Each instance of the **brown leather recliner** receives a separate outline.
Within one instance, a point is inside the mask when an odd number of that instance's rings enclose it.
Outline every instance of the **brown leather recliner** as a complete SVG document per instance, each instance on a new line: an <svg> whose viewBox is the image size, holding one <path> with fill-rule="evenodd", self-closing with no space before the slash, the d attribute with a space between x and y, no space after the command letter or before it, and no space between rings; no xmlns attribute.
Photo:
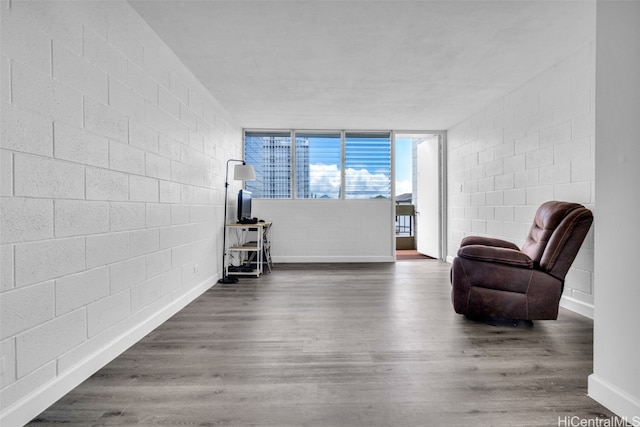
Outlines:
<svg viewBox="0 0 640 427"><path fill-rule="evenodd" d="M556 201L543 203L538 209L531 228L522 249L510 242L493 238L469 236L463 239L457 255L454 259L451 272L452 300L455 311L472 318L487 318L528 320L557 319L560 298L563 290L565 277L579 250L588 232L593 220L592 212L580 204Z"/></svg>

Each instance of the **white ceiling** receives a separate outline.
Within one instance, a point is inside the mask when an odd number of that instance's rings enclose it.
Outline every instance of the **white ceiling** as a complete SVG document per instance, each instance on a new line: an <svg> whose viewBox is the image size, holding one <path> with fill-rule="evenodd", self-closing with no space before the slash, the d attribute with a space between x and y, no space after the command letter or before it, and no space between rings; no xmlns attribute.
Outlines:
<svg viewBox="0 0 640 427"><path fill-rule="evenodd" d="M131 4L223 106L246 128L442 130L451 127L496 99L508 93L595 39L595 1L553 1L371 1L367 0L311 1L231 0L167 1L130 0Z"/></svg>

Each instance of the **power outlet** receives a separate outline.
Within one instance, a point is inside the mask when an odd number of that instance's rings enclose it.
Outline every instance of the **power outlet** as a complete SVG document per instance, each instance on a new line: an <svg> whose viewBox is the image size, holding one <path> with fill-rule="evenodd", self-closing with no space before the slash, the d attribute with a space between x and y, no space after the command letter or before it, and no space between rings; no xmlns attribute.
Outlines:
<svg viewBox="0 0 640 427"><path fill-rule="evenodd" d="M195 264L193 267L193 272L196 274L200 273L199 272L199 264Z"/></svg>

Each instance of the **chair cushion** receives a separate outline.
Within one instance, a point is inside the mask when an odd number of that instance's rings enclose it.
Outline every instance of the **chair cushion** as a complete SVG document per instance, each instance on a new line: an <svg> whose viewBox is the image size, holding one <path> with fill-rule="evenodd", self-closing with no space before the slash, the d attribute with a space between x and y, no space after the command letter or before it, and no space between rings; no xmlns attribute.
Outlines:
<svg viewBox="0 0 640 427"><path fill-rule="evenodd" d="M533 260L526 254L516 249L481 245L470 245L466 246L462 246L458 251L458 255L462 258L487 262L494 262L527 269L532 269L534 265Z"/></svg>
<svg viewBox="0 0 640 427"><path fill-rule="evenodd" d="M511 242L500 239L488 237L478 236L467 236L461 241L460 246L479 245L498 247L507 248L518 250L518 246Z"/></svg>
<svg viewBox="0 0 640 427"><path fill-rule="evenodd" d="M581 204L556 201L550 201L541 205L536 212L533 223L526 238L521 251L525 253L539 265L550 239L558 227L572 211L579 209L585 209Z"/></svg>

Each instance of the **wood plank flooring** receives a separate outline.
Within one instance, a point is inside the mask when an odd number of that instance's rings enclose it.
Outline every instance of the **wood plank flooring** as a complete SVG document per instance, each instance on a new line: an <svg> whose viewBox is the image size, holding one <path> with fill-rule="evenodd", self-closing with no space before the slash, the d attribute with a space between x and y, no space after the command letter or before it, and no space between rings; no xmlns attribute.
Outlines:
<svg viewBox="0 0 640 427"><path fill-rule="evenodd" d="M40 415L30 424L36 426L129 426L133 425L262 426L556 426L568 416L582 419L609 418L613 415L587 396L587 377L592 371L592 321L562 309L558 321L539 321L532 325L492 325L474 322L454 313L450 303L449 264L433 260L374 264L277 265L273 272L258 279L244 279L233 285L218 284Z"/></svg>

